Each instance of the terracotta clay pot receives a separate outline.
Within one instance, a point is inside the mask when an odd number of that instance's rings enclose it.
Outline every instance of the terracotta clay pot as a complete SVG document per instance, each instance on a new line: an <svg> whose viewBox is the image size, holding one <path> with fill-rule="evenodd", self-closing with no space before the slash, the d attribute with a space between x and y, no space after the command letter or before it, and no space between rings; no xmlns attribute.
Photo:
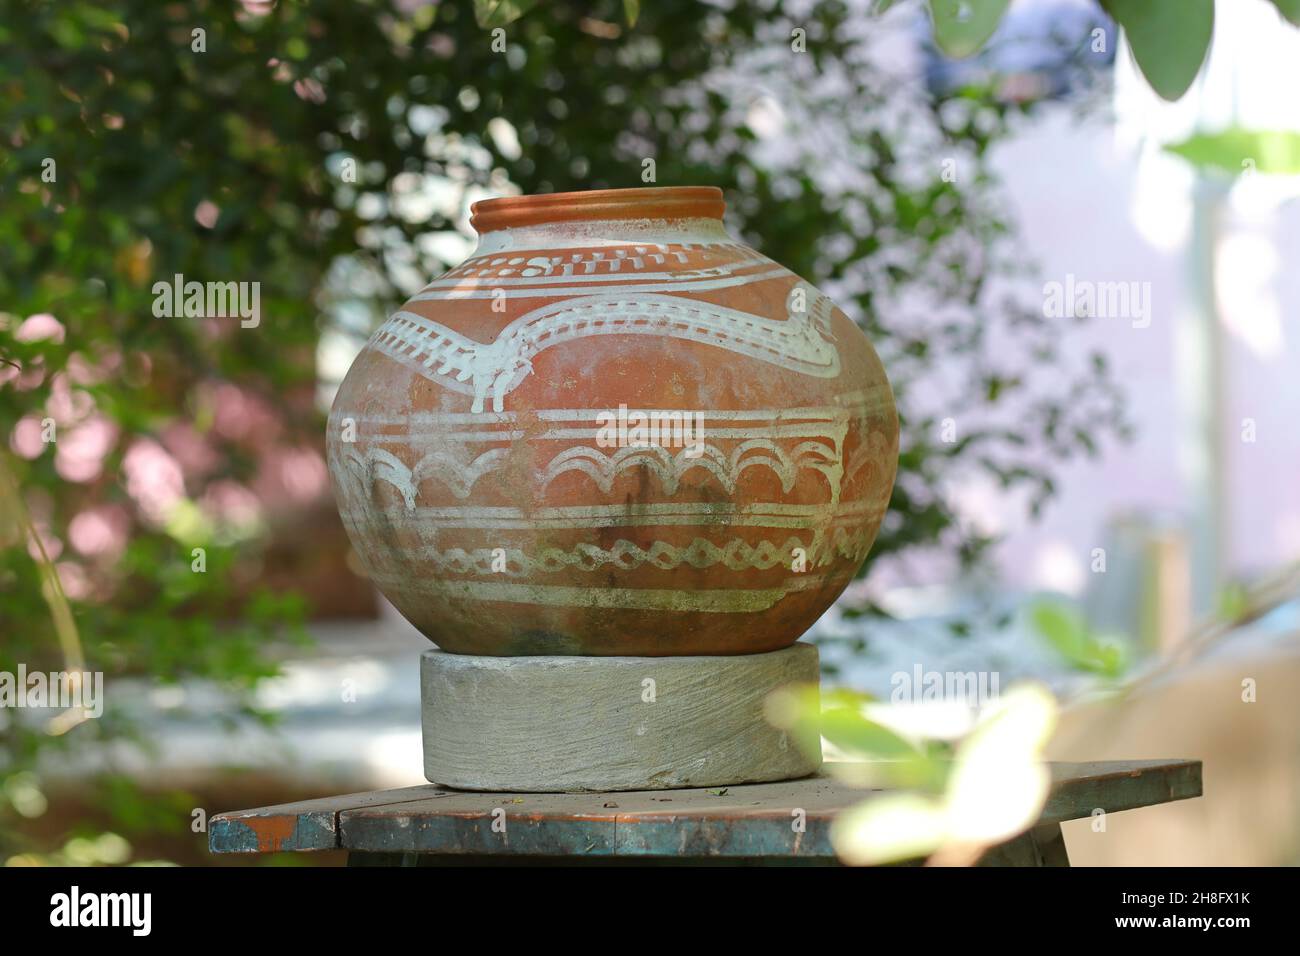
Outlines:
<svg viewBox="0 0 1300 956"><path fill-rule="evenodd" d="M726 233L719 189L692 187L613 190L505 198L475 203L472 222L481 237L475 255L419 292L371 337L338 390L328 423L329 466L341 515L360 559L377 586L408 619L445 651L489 655L669 655L754 653L782 648L796 641L850 582L874 541L891 492L897 464L898 424L891 389L878 357L860 329L816 289Z"/></svg>

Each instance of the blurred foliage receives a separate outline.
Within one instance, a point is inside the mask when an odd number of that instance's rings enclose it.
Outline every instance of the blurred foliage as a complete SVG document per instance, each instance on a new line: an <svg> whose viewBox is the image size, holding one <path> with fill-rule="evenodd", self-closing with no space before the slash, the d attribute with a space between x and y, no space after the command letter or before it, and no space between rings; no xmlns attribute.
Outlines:
<svg viewBox="0 0 1300 956"><path fill-rule="evenodd" d="M840 759L825 762L824 771L852 786L883 791L839 815L831 828L832 843L844 863L874 865L925 859L933 865L974 865L987 850L1016 836L1037 821L1049 792L1050 774L1042 755L1056 725L1057 704L1050 692L1036 684L1021 684L982 706L972 728L954 741L891 728L890 718L899 719L899 704L881 705L864 695L838 689L819 696L816 686L787 688L771 694L764 707L769 722L790 732L797 745L821 758L817 727Z"/></svg>
<svg viewBox="0 0 1300 956"><path fill-rule="evenodd" d="M869 714L873 707L882 706L869 694L846 688L832 688L821 691L818 686L792 687L772 695L766 705L766 715L771 723L789 731L796 745L811 755L820 755L823 741L848 760L886 762L852 769L855 783L919 790L929 793L941 793L945 787L952 749L947 742L939 739L912 740Z"/></svg>
<svg viewBox="0 0 1300 956"><path fill-rule="evenodd" d="M1277 175L1300 175L1300 133L1289 130L1251 130L1240 128L1230 128L1212 133L1198 133L1181 142L1167 146L1167 150L1184 158L1200 169L1212 169L1234 176L1248 175L1253 172Z"/></svg>
<svg viewBox="0 0 1300 956"><path fill-rule="evenodd" d="M1215 0L1097 0L1099 6L1123 28L1134 60L1154 92L1168 101L1178 100L1190 87L1208 56L1214 27ZM992 38L1009 5L1009 0L926 0L933 21L936 45L948 56L960 58L974 55ZM1247 0L1270 3L1290 23L1300 25L1300 0ZM896 4L894 0L876 0L873 11L881 14Z"/></svg>
<svg viewBox="0 0 1300 956"><path fill-rule="evenodd" d="M476 22L480 27L491 28L505 25L517 19L537 4L537 0L475 0L474 7Z"/></svg>
<svg viewBox="0 0 1300 956"><path fill-rule="evenodd" d="M1060 656L1071 669L1109 679L1118 679L1124 675L1128 665L1128 656L1125 642L1120 637L1095 634L1082 611L1066 603L1043 601L1029 608L1030 622L1035 630Z"/></svg>
<svg viewBox="0 0 1300 956"><path fill-rule="evenodd" d="M28 513L68 590L89 668L166 683L191 675L218 680L243 696L274 670L263 651L273 637L294 633L304 608L293 595L258 593L268 529L237 533L202 518L204 497L220 484L251 487L268 455L320 444L316 357L322 334L368 335L349 318L358 309L371 324L463 254L468 203L488 195L642 185L643 160L655 159L657 184L716 184L726 192L732 229L773 259L827 288L871 336L888 368L904 420L898 484L871 561L932 549L978 567L990 540L960 523L948 497L953 483L980 472L1040 508L1053 492L1052 461L1096 451L1104 434L1123 430L1119 395L1103 357L1073 351L1061 325L1011 294L1006 283L1023 263L987 167L987 153L1026 104L1001 102L986 88L962 88L937 103L875 65L865 32L840 2L823 3L794 21L775 4L549 2L508 23L504 53L476 20L472 1L322 0L307 3L0 0L0 433L16 452L15 435L55 422L59 440L10 460ZM60 666L60 646L41 588L41 565L11 528L0 552L0 669ZM255 329L230 319L155 318L153 284L180 274L190 281L259 281L262 320ZM110 704L104 717L59 738L8 719L0 730L0 778L30 770L40 755L122 735L145 740ZM131 477L130 456L199 446L209 459L185 468L180 498L159 514ZM88 512L126 522L125 546L99 554L74 553L67 529ZM262 411L244 435L222 432L213 422L244 406ZM941 428L956 408L961 428L950 441ZM192 548L206 548L206 572L192 571ZM806 54L791 49L794 28L806 31Z"/></svg>

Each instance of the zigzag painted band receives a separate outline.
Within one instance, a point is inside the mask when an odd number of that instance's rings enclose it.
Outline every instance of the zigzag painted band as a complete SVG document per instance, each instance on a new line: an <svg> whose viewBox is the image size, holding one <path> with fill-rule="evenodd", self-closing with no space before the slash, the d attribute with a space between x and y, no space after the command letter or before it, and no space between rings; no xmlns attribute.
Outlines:
<svg viewBox="0 0 1300 956"><path fill-rule="evenodd" d="M648 564L660 570L673 570L685 564L700 570L723 564L732 571L767 570L779 566L794 567L801 559L806 568L827 566L836 558L862 560L869 549L869 536L859 528L851 533L839 526L822 541L806 542L792 535L779 545L765 540L752 544L742 539L734 539L721 546L697 536L686 547L659 540L644 548L631 540L621 539L609 548L585 542L578 543L570 550L547 548L534 557L517 548L439 549L431 547L420 549L418 553L443 573L530 578L536 573L557 573L573 568L593 573L609 565L624 571L634 570Z"/></svg>

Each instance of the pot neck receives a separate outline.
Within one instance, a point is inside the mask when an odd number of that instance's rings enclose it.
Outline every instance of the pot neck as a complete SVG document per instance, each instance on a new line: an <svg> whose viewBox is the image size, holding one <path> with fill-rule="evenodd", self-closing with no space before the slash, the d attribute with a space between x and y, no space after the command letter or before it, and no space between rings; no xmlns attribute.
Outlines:
<svg viewBox="0 0 1300 956"><path fill-rule="evenodd" d="M478 253L550 246L574 247L623 243L714 243L731 241L721 221L725 207L720 190L712 187L667 187L607 190L511 197L480 201L471 206L471 224L480 235Z"/></svg>

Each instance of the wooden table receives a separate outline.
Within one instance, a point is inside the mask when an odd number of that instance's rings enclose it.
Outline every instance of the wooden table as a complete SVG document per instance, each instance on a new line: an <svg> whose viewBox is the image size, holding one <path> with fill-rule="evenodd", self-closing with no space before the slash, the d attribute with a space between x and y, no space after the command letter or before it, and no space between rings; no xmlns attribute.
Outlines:
<svg viewBox="0 0 1300 956"><path fill-rule="evenodd" d="M430 785L354 794L215 815L209 823L209 843L213 853L251 853L347 849L350 865L693 864L834 864L828 826L837 813L879 792L851 788L823 775L796 781L719 788L608 793L542 794L499 794L452 791ZM1091 817L1098 808L1110 813L1201 796L1201 763L1190 759L1051 764L1053 784L1042 815L1034 828L986 854L984 865L1069 866L1060 822ZM798 810L804 811L804 833L791 826Z"/></svg>

